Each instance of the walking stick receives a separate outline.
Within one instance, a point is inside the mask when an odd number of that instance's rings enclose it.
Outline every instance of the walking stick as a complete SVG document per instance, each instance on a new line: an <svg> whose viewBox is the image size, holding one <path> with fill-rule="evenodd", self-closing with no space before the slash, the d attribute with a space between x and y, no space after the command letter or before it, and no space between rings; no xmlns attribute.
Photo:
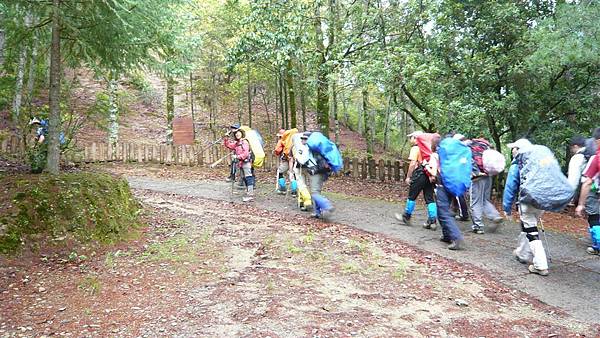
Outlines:
<svg viewBox="0 0 600 338"><path fill-rule="evenodd" d="M233 172L233 178L231 182L231 195L233 198L234 192L234 185L237 179L236 177L237 173L237 160L233 160L231 166L232 164Z"/></svg>
<svg viewBox="0 0 600 338"><path fill-rule="evenodd" d="M231 154L227 154L210 165L210 167L211 169L217 166L218 165L228 157L232 155Z"/></svg>
<svg viewBox="0 0 600 338"><path fill-rule="evenodd" d="M541 227L545 244L545 248L547 256L548 261L551 262L552 262L552 260L550 252L550 247L547 238L546 233L544 228L542 219L540 218L539 222Z"/></svg>

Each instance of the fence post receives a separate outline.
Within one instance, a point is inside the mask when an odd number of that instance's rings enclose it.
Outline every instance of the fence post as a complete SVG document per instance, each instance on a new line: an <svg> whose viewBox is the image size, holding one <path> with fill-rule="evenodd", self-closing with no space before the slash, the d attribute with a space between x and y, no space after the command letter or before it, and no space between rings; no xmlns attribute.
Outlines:
<svg viewBox="0 0 600 338"><path fill-rule="evenodd" d="M374 159L368 159L368 175L369 179L376 179L376 163Z"/></svg>
<svg viewBox="0 0 600 338"><path fill-rule="evenodd" d="M378 174L379 178L381 181L385 181L385 163L383 159L380 159L378 163Z"/></svg>
<svg viewBox="0 0 600 338"><path fill-rule="evenodd" d="M360 174L359 167L359 162L358 158L353 158L352 161L351 169L351 173L352 177L357 178L359 177L359 172Z"/></svg>
<svg viewBox="0 0 600 338"><path fill-rule="evenodd" d="M387 181L388 179L391 183L394 179L392 167L392 162L389 160L386 161L387 177Z"/></svg>
<svg viewBox="0 0 600 338"><path fill-rule="evenodd" d="M394 177L395 181L400 181L401 179L400 170L401 172L401 165L400 161L395 161L394 166Z"/></svg>

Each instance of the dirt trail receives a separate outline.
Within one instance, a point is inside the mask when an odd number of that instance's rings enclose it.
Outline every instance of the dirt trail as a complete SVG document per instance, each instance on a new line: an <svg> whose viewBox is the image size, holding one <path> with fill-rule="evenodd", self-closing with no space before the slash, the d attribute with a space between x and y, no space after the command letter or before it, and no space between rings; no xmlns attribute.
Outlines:
<svg viewBox="0 0 600 338"><path fill-rule="evenodd" d="M551 273L547 278L529 274L525 266L520 264L514 260L511 253L515 245L519 227L515 224L506 224L500 227L496 233L487 233L483 236L467 233L468 223L462 223L461 227L465 233L466 250L455 252L447 250L438 239L440 233L424 230L419 225L425 220L417 218L412 227L398 225L393 219L393 213L398 211L399 205L381 201L347 197L335 194L332 198L337 209L330 221L372 232L384 234L423 249L460 262L472 264L487 271L505 284L527 293L550 305L563 309L577 318L595 323L600 323L600 319L597 315L600 309L600 305L597 300L597 287L600 283L600 260L595 256L589 256L585 252L587 238L575 238L568 235L547 232L552 261L550 265ZM129 177L130 184L133 188L142 189L235 202L242 198L238 195L232 196L229 184L212 181L195 182L185 181L168 181L138 177ZM309 216L305 213L300 213L294 206L292 199L276 195L266 187L260 187L254 206L282 213L298 220Z"/></svg>

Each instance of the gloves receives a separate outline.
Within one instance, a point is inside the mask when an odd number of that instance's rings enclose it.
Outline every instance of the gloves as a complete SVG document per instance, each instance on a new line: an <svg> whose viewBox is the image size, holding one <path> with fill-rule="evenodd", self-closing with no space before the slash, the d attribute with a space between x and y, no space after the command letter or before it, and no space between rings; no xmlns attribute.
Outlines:
<svg viewBox="0 0 600 338"><path fill-rule="evenodd" d="M237 161L238 159L237 155L236 154L232 154L232 161Z"/></svg>

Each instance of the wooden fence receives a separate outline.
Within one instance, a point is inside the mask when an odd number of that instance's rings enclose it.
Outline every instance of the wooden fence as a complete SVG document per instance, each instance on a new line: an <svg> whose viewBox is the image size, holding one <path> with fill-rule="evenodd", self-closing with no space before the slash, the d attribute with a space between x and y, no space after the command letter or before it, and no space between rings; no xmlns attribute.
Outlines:
<svg viewBox="0 0 600 338"><path fill-rule="evenodd" d="M152 163L168 165L203 166L208 166L231 152L220 145L216 145L208 148L197 145L154 145L130 143L118 143L114 148L106 143L93 143L78 150L71 150L62 155L63 162L79 164L84 163L103 163L112 162L135 163ZM344 158L344 167L341 175L349 176L364 180L399 181L404 179L405 162L397 161L371 160L355 158ZM0 152L20 156L25 154L24 147L15 136L5 138L1 143ZM265 159L264 170L269 171L276 170L278 163L277 157L268 152ZM227 165L229 161L222 161L221 166Z"/></svg>

